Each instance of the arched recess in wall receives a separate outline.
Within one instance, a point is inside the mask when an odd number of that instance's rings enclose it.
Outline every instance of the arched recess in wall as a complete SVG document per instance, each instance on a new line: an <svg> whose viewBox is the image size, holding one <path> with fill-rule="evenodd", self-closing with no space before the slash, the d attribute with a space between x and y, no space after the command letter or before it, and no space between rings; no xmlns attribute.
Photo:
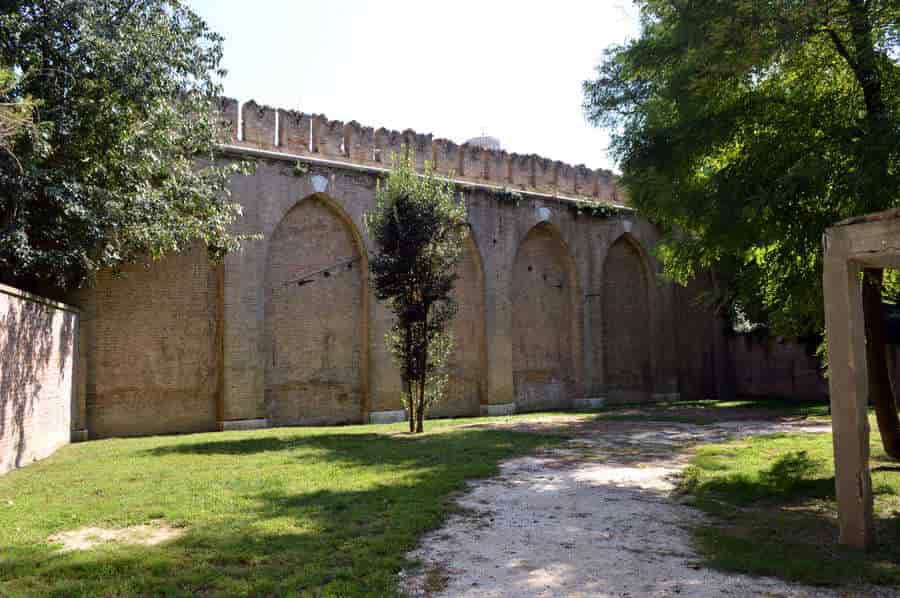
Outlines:
<svg viewBox="0 0 900 598"><path fill-rule="evenodd" d="M577 279L574 262L567 246L556 228L544 221L532 228L519 247L514 263L511 304L512 320L513 377L516 409L522 411L570 406L576 386L575 369L577 329L580 325L576 300L578 296Z"/></svg>
<svg viewBox="0 0 900 598"><path fill-rule="evenodd" d="M268 418L273 425L324 424L362 421L367 405L368 383L367 300L367 259L359 234L348 215L325 194L315 194L302 200L289 211L275 229L269 245L265 289L265 399Z"/></svg>
<svg viewBox="0 0 900 598"><path fill-rule="evenodd" d="M458 277L454 293L458 306L458 311L452 326L455 344L454 352L448 363L449 379L444 400L436 404L429 415L437 417L447 417L480 414L481 404L485 402L486 370L485 313L485 289L484 274L480 252L470 233L466 239L463 257L457 268Z"/></svg>
<svg viewBox="0 0 900 598"><path fill-rule="evenodd" d="M653 375L652 275L645 255L637 239L626 233L619 237L609 249L604 265L603 296L603 353L606 394L609 399L615 401L642 400L649 398Z"/></svg>

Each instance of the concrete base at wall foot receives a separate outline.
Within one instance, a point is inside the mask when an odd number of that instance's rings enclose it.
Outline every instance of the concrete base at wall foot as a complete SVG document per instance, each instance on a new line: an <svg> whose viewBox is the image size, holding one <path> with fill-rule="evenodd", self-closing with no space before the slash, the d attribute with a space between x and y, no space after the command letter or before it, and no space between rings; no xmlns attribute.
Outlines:
<svg viewBox="0 0 900 598"><path fill-rule="evenodd" d="M507 403L505 404L497 404L481 405L481 416L498 416L511 415L517 412L515 403Z"/></svg>
<svg viewBox="0 0 900 598"><path fill-rule="evenodd" d="M407 418L405 410L380 411L374 411L369 413L369 424L385 424L396 423L406 421Z"/></svg>
<svg viewBox="0 0 900 598"><path fill-rule="evenodd" d="M219 429L222 431L228 431L251 430L262 429L270 427L267 418L259 418L257 419L231 420L221 421L219 423Z"/></svg>
<svg viewBox="0 0 900 598"><path fill-rule="evenodd" d="M89 438L88 429L80 429L78 430L71 430L71 443L86 442Z"/></svg>
<svg viewBox="0 0 900 598"><path fill-rule="evenodd" d="M598 409L604 406L606 399L601 397L596 397L592 398L582 398L573 400L573 409L578 410L583 410Z"/></svg>
<svg viewBox="0 0 900 598"><path fill-rule="evenodd" d="M655 393L651 394L651 400L658 402L667 402L676 401L680 400L680 393L675 392L673 393Z"/></svg>

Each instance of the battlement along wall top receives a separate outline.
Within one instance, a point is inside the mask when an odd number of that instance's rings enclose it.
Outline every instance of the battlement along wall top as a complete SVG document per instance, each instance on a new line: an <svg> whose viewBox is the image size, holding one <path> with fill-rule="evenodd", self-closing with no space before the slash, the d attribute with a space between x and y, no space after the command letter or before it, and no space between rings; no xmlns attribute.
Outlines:
<svg viewBox="0 0 900 598"><path fill-rule="evenodd" d="M227 132L222 142L231 145L350 162L363 165L389 167L393 159L405 150L414 152L416 168L423 171L426 160L431 163L436 171L459 180L493 184L498 186L585 199L627 206L627 198L618 185L614 173L603 169L591 169L582 164L575 166L536 155L523 155L467 143L460 145L452 141L408 129L402 132L364 126L354 121L330 120L324 115L280 109L258 104L252 100L240 106L237 100L223 97L219 102L220 118Z"/></svg>

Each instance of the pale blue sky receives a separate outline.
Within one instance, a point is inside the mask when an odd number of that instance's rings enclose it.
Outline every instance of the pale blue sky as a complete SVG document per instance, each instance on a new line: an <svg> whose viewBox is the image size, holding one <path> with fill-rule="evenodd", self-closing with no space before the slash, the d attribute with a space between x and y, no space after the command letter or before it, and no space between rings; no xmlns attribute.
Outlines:
<svg viewBox="0 0 900 598"><path fill-rule="evenodd" d="M226 93L242 101L253 100L275 106L325 114L330 118L401 130L408 128L461 142L483 133L500 138L505 149L593 167L615 168L607 154L608 134L585 123L581 108L581 81L590 77L605 48L637 34L637 13L629 0L458 0L449 3L420 0L257 0L187 0L212 28L225 36Z"/></svg>

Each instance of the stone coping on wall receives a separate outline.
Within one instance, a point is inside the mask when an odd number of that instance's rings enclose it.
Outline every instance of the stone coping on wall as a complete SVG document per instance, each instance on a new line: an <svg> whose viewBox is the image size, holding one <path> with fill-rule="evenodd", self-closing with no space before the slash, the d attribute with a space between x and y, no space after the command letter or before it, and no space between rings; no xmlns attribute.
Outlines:
<svg viewBox="0 0 900 598"><path fill-rule="evenodd" d="M26 300L31 302L38 303L54 308L74 313L80 313L80 310L76 307L38 295L4 284L0 284L0 292L8 295Z"/></svg>
<svg viewBox="0 0 900 598"><path fill-rule="evenodd" d="M414 151L416 168L421 171L426 161L430 162L436 172L451 178L456 183L488 183L496 188L533 192L564 198L579 198L583 201L623 207L628 203L615 175L609 170L589 168L582 164L574 166L533 154L520 154L468 144L460 144L408 129L402 132L329 119L323 114L311 114L261 105L252 100L241 105L234 98L219 98L219 120L225 132L221 142L224 147L238 147L272 151L280 155L321 158L328 161L385 168L405 149Z"/></svg>
<svg viewBox="0 0 900 598"><path fill-rule="evenodd" d="M515 403L505 403L503 404L489 404L481 406L481 414L484 416L504 416L516 414L517 408Z"/></svg>
<svg viewBox="0 0 900 598"><path fill-rule="evenodd" d="M263 429L271 427L268 418L257 418L255 419L229 420L223 420L218 422L219 431L243 431Z"/></svg>
<svg viewBox="0 0 900 598"><path fill-rule="evenodd" d="M601 409L606 403L606 397L593 397L591 398L577 398L573 400L572 408L575 410L582 410Z"/></svg>
<svg viewBox="0 0 900 598"><path fill-rule="evenodd" d="M406 411L403 409L398 410L380 411L374 411L369 414L369 424L388 424L406 421L407 417Z"/></svg>

